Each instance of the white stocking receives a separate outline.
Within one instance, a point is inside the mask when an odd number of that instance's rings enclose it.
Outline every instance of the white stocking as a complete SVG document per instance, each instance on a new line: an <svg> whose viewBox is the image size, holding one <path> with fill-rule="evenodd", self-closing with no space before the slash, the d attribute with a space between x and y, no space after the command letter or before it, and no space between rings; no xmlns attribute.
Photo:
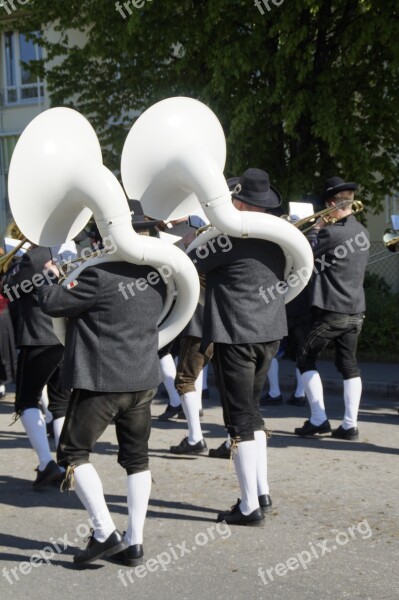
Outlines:
<svg viewBox="0 0 399 600"><path fill-rule="evenodd" d="M294 394L296 398L300 398L304 396L305 396L305 391L303 383L301 374L298 368L295 369L296 375L296 389Z"/></svg>
<svg viewBox="0 0 399 600"><path fill-rule="evenodd" d="M307 371L301 375L306 395L310 404L311 414L310 421L313 425L318 426L322 424L327 418L325 410L323 394L323 388L320 376L317 370L310 371Z"/></svg>
<svg viewBox="0 0 399 600"><path fill-rule="evenodd" d="M40 403L44 411L46 424L48 424L53 420L53 416L51 412L49 411L48 407L49 401L47 391L47 384L43 389L40 401Z"/></svg>
<svg viewBox="0 0 399 600"><path fill-rule="evenodd" d="M74 477L76 485L75 491L80 500L88 512L94 531L94 536L97 541L104 542L113 532L116 528L109 512L104 496L102 483L98 474L93 465L89 463L85 463L74 468Z"/></svg>
<svg viewBox="0 0 399 600"><path fill-rule="evenodd" d="M171 406L175 408L180 406L180 399L174 383L176 375L176 367L175 363L171 354L167 354L160 359L160 363L161 369L163 376L163 382L168 394L169 398L169 402Z"/></svg>
<svg viewBox="0 0 399 600"><path fill-rule="evenodd" d="M65 417L59 417L61 418L54 419L53 425L54 435L55 447L57 448L58 447L60 435L62 430L65 419Z"/></svg>
<svg viewBox="0 0 399 600"><path fill-rule="evenodd" d="M266 435L264 431L255 431L254 435L256 444L257 454L256 466L257 476L257 488L258 496L269 494L269 488L267 474L267 440Z"/></svg>
<svg viewBox="0 0 399 600"><path fill-rule="evenodd" d="M199 405L199 409L202 410L202 390L203 380L203 376L202 369L201 371L197 378L195 382L195 388L198 398Z"/></svg>
<svg viewBox="0 0 399 600"><path fill-rule="evenodd" d="M251 441L247 441L239 442L237 446L237 451L233 451L233 457L235 468L239 483L241 492L241 497L240 510L244 515L248 515L254 511L259 505L257 489L257 449L255 440Z"/></svg>
<svg viewBox="0 0 399 600"><path fill-rule="evenodd" d="M127 490L128 508L129 522L127 531L124 539L128 542L129 546L143 543L143 531L151 489L151 472L148 470L136 474L128 475L127 480Z"/></svg>
<svg viewBox="0 0 399 600"><path fill-rule="evenodd" d="M188 442L191 444L195 444L203 439L200 421L199 412L199 407L198 394L195 390L195 392L189 392L181 396L181 402L184 413L187 420L188 428L189 432L188 437Z"/></svg>
<svg viewBox="0 0 399 600"><path fill-rule="evenodd" d="M274 398L275 398L281 395L281 392L279 384L279 366L277 358L273 358L270 365L269 370L267 374L269 382L269 395Z"/></svg>
<svg viewBox="0 0 399 600"><path fill-rule="evenodd" d="M37 408L30 408L23 411L21 418L22 423L27 434L32 447L36 453L39 461L39 470L43 471L52 459L47 434L45 421L42 412Z"/></svg>
<svg viewBox="0 0 399 600"><path fill-rule="evenodd" d="M343 380L344 391L345 413L342 425L343 429L349 429L357 426L357 418L360 404L362 389L362 383L360 377Z"/></svg>

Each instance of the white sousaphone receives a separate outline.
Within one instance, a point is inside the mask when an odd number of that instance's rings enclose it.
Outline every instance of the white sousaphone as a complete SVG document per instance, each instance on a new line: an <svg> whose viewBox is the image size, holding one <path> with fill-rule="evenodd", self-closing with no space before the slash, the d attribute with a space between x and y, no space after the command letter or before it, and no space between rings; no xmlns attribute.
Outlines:
<svg viewBox="0 0 399 600"><path fill-rule="evenodd" d="M121 172L123 184L129 197L140 199L145 213L154 218L166 220L176 219L194 213L199 202L213 227L198 236L189 247L189 251L205 244L222 233L239 238L258 238L277 243L285 253L285 279L292 272L302 274L295 284L286 286L285 303L295 298L305 286L311 275L313 267L313 253L305 236L291 224L272 215L238 211L232 204L230 192L223 174L226 152L225 137L220 123L214 113L205 104L190 98L176 97L161 101L146 110L133 125L124 144L121 163Z"/></svg>
<svg viewBox="0 0 399 600"><path fill-rule="evenodd" d="M102 163L102 153L96 133L86 118L75 110L60 107L47 110L35 118L22 133L12 156L8 178L10 205L15 221L25 236L33 243L44 246L52 246L73 238L82 230L93 213L102 237L110 236L117 249L113 254L87 260L70 274L62 285L67 285L78 276L83 269L101 262L124 261L139 265L148 265L161 270L169 266L168 292L162 316L166 314L174 299L173 309L159 327L159 348L173 340L189 321L197 305L199 294L199 280L193 264L181 250L156 238L137 235L132 226L130 212L125 194L118 180ZM62 336L63 326L59 323L55 328L57 335Z"/></svg>

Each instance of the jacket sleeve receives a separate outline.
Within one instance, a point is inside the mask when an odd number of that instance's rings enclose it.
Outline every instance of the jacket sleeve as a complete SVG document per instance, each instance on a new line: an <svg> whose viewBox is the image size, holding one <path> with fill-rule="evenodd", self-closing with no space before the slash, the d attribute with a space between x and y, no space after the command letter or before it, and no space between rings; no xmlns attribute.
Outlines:
<svg viewBox="0 0 399 600"><path fill-rule="evenodd" d="M86 269L79 277L75 284L70 287L59 285L45 285L38 290L39 296L39 304L44 313L53 317L75 317L93 307L97 301L100 293L100 282L98 274L95 269Z"/></svg>
<svg viewBox="0 0 399 600"><path fill-rule="evenodd" d="M224 266L235 260L236 256L235 248L236 244L233 239L225 234L222 234L216 239L223 238L223 243L226 239L230 245L230 248L227 245L218 243L218 241L212 240L203 246L201 246L191 251L188 255L193 262L199 274L206 274L221 266Z"/></svg>
<svg viewBox="0 0 399 600"><path fill-rule="evenodd" d="M313 250L314 257L317 258L325 254L329 251L334 247L334 243L332 237L333 232L331 227L323 227L311 241L311 245Z"/></svg>
<svg viewBox="0 0 399 600"><path fill-rule="evenodd" d="M32 288L27 286L25 291L24 286L21 287L21 283L31 281L35 274L44 273L44 266L45 262L51 259L51 253L49 249L42 247L31 250L28 250L17 263L10 268L9 274L7 277L7 282L9 286L17 285L19 293L30 293Z"/></svg>

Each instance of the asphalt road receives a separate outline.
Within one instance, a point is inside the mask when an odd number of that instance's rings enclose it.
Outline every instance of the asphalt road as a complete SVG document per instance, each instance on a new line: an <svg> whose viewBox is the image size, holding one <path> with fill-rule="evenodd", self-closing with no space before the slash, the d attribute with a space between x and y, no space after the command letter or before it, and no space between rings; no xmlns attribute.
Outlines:
<svg viewBox="0 0 399 600"><path fill-rule="evenodd" d="M321 598L375 600L398 600L399 580L397 569L399 538L398 400L393 397L378 397L372 391L364 395L360 417L360 442L346 442L325 437L318 439L300 439L291 432L307 418L307 409L285 405L264 410L268 425L274 431L269 446L269 474L274 510L262 528L215 526L216 513L234 504L240 492L230 461L200 457L174 457L168 453L169 445L178 443L185 434L185 422L161 423L155 417L164 410L164 401L155 400L153 406L153 430L150 443L153 485L145 533L145 568L133 572L103 560L84 570L75 570L72 559L88 530L87 517L74 493L62 495L55 487L33 493L31 488L36 460L19 422L9 428L12 412L12 395L0 402L0 436L1 458L0 481L1 557L0 600L69 600L73 598L99 600L138 598L172 600L229 599L315 600ZM126 529L126 509L125 474L116 461L117 448L114 427L110 426L100 440L91 459L102 479L107 500L116 524L121 530ZM204 404L203 430L209 448L218 446L225 436L216 392L212 389L211 400ZM327 394L328 413L333 425L337 427L342 410L342 398L333 390Z"/></svg>

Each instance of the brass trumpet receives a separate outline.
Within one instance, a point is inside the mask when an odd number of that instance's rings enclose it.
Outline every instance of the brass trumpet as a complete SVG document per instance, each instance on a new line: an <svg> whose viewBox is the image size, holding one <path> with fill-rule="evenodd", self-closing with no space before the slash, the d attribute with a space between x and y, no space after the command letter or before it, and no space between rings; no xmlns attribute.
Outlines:
<svg viewBox="0 0 399 600"><path fill-rule="evenodd" d="M28 242L28 239L24 237L17 246L16 246L9 252L5 255L0 258L0 276L5 275L9 268L13 258L26 242Z"/></svg>
<svg viewBox="0 0 399 600"><path fill-rule="evenodd" d="M384 233L383 238L383 242L386 248L392 252L397 252L399 248L399 230L391 229L393 228L388 228Z"/></svg>
<svg viewBox="0 0 399 600"><path fill-rule="evenodd" d="M330 207L328 207L309 216L293 222L292 223L296 228L300 229L303 234L305 234L312 230L319 218L322 218L327 225L333 224L345 217L336 218L336 217L331 218L327 217L330 213L352 204L352 209L351 214L356 214L364 210L364 206L361 200L344 200L338 204ZM283 215L282 218L290 221L290 215ZM310 225L301 230L301 227L310 223Z"/></svg>

